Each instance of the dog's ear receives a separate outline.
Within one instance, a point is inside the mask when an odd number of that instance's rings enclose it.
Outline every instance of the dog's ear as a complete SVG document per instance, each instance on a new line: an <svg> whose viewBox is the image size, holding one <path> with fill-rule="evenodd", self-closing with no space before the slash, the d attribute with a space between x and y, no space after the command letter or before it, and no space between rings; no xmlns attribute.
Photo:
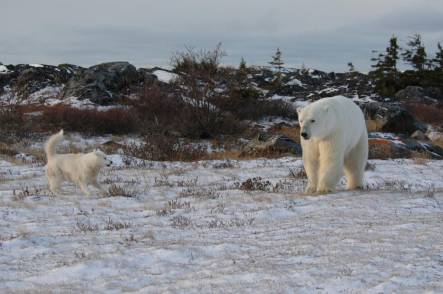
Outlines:
<svg viewBox="0 0 443 294"><path fill-rule="evenodd" d="M105 153L101 150L99 148L95 148L97 149L94 149L94 153L97 155L100 155L105 156Z"/></svg>
<svg viewBox="0 0 443 294"><path fill-rule="evenodd" d="M303 109L303 107L297 107L296 111L297 109L297 114L301 115L300 114L300 113Z"/></svg>

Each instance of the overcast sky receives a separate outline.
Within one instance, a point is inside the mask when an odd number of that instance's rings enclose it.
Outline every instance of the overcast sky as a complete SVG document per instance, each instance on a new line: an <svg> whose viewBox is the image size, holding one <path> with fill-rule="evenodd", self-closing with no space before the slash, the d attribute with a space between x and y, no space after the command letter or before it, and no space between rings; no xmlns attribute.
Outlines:
<svg viewBox="0 0 443 294"><path fill-rule="evenodd" d="M0 0L0 61L5 64L26 63L58 64L67 62L86 66L102 62L121 60L128 61L138 66L168 65L171 55L187 46L199 48L213 48L220 41L228 56L223 59L224 63L237 65L243 55L248 64L265 65L278 47L282 49L284 62L289 66L300 67L303 63L308 67L338 71L345 71L347 62L352 61L358 70L367 71L370 66L371 50L376 49L384 50L392 33L399 36L401 43L406 42L408 34L421 33L431 55L438 41L443 42L443 0L244 0L26 0Z"/></svg>

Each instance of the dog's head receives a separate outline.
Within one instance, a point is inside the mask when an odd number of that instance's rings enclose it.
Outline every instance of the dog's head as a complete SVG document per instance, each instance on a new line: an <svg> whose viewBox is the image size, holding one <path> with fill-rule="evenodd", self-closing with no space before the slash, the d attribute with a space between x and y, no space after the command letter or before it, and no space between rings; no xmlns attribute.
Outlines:
<svg viewBox="0 0 443 294"><path fill-rule="evenodd" d="M100 163L100 165L105 166L103 165L110 166L112 165L112 161L108 158L107 157L105 153L99 149L95 149L93 152L95 155L97 159Z"/></svg>

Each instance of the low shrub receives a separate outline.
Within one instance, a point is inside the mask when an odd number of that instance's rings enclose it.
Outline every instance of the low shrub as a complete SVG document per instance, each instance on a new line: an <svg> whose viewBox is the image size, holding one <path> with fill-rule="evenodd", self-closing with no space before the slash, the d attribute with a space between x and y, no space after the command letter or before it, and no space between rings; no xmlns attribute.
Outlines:
<svg viewBox="0 0 443 294"><path fill-rule="evenodd" d="M410 111L412 115L420 121L426 123L441 126L443 126L443 105L432 105L420 103L407 103L406 108Z"/></svg>
<svg viewBox="0 0 443 294"><path fill-rule="evenodd" d="M48 107L43 110L41 119L42 123L46 125L52 130L63 129L67 131L75 131L85 133L92 135L109 134L126 134L136 132L139 127L139 122L138 118L130 108L116 108L104 111L102 111L95 109L80 109L64 105L55 105L57 106Z"/></svg>
<svg viewBox="0 0 443 294"><path fill-rule="evenodd" d="M124 147L124 151L125 155L135 157L146 160L163 161L193 161L205 158L207 154L207 148L203 145L197 145L187 144L185 141L178 138L159 134L151 134L153 135L146 136L143 144L131 144Z"/></svg>
<svg viewBox="0 0 443 294"><path fill-rule="evenodd" d="M30 131L32 124L30 125L27 119L22 107L16 105L6 106L0 106L0 141L8 142L17 138L26 138L30 136Z"/></svg>

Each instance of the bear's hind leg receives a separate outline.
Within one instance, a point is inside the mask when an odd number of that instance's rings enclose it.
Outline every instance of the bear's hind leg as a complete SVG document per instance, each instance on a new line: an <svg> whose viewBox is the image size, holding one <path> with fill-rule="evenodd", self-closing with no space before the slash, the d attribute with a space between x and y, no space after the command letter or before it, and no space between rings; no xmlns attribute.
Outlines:
<svg viewBox="0 0 443 294"><path fill-rule="evenodd" d="M345 174L347 181L347 189L363 188L364 184L363 182L365 169L368 155L368 145L367 138L363 135L359 142L350 152L345 159L344 168Z"/></svg>

